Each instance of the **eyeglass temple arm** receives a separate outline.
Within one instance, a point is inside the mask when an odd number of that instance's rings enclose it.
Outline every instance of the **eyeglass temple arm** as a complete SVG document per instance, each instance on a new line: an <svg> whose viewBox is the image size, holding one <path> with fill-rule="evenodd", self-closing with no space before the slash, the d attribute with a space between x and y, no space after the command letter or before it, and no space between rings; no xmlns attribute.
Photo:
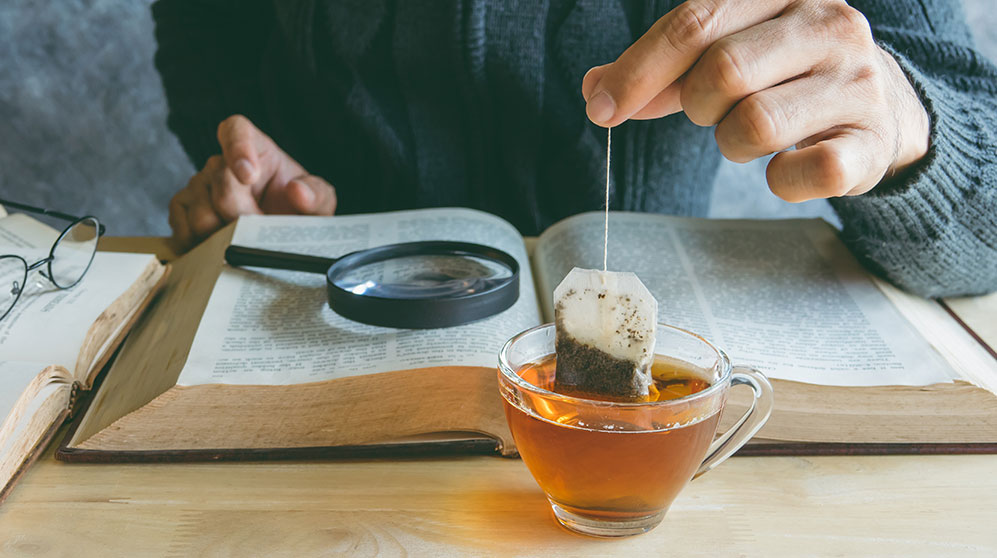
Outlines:
<svg viewBox="0 0 997 558"><path fill-rule="evenodd" d="M76 221L82 219L80 217L56 211L19 203L3 199L0 199L0 205L26 211L53 217L70 221ZM103 236L106 230L105 226L98 221L99 227L98 234Z"/></svg>

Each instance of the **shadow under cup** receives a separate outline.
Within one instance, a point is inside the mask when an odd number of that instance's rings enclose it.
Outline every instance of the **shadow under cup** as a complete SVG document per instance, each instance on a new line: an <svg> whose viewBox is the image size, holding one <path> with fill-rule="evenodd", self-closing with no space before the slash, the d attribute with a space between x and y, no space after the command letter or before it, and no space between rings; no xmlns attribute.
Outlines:
<svg viewBox="0 0 997 558"><path fill-rule="evenodd" d="M572 530L594 536L624 536L646 532L658 524L676 496L691 479L713 468L740 448L766 422L772 408L772 388L766 378L755 370L732 366L725 353L697 335L663 324L657 325L655 351L658 362L709 382L709 387L694 394L671 400L642 403L628 403L585 399L555 393L540 386L552 386L553 367L537 367L555 354L555 329L552 323L527 330L509 340L499 354L499 389L505 401L506 416L521 457L548 498L558 522ZM752 405L732 428L716 439L716 431L730 386L745 383L755 392Z"/></svg>

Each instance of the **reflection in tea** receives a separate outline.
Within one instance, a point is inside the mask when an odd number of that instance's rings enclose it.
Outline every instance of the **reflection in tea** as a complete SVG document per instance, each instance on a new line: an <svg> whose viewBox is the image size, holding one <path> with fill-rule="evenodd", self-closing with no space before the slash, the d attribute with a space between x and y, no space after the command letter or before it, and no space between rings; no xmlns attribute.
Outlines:
<svg viewBox="0 0 997 558"><path fill-rule="evenodd" d="M582 417L576 406L566 406L563 410L546 399L525 405L534 411L529 413L505 401L505 409L510 428L524 461L541 487L555 504L570 512L613 519L637 518L660 512L667 507L696 472L715 434L720 415L719 410L708 416L678 415L664 418L659 414L645 423L639 414L629 415L607 406ZM690 368L659 358L651 365L654 382L648 401L666 401L696 393L709 387L710 383ZM525 367L517 372L523 379L541 388L553 391L556 363L553 355L547 359Z"/></svg>

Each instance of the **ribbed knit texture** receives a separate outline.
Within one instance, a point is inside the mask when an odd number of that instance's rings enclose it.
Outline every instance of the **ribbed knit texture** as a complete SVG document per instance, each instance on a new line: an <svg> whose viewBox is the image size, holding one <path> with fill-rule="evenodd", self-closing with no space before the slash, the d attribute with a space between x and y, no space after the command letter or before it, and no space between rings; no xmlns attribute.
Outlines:
<svg viewBox="0 0 997 558"><path fill-rule="evenodd" d="M169 123L197 167L218 151L214 130L222 119L237 112L247 115L311 172L323 176L336 187L340 214L447 205L475 207L507 218L525 234L536 234L562 217L602 207L606 133L586 120L579 84L588 68L614 59L678 1L631 2L623 0L458 0L423 2L402 0L158 1L153 9L159 46L156 59L171 107ZM951 2L852 1L868 17L877 40L898 57L932 116L931 152L902 184L892 183L863 196L833 201L844 223L843 238L866 264L903 288L929 296L997 290L997 187L995 143L997 70L971 49L968 32ZM614 130L613 209L705 216L720 156L710 129L696 127L680 114L653 121L628 122Z"/></svg>
<svg viewBox="0 0 997 558"><path fill-rule="evenodd" d="M831 200L843 223L842 236L854 254L874 271L907 290L926 296L977 294L997 290L997 68L971 48L960 15L949 3L921 2L923 10L912 10L902 1L883 6L873 24L874 36L900 63L928 111L932 126L929 153L900 183L883 185L864 195ZM906 29L899 26L916 17L928 18L924 29Z"/></svg>

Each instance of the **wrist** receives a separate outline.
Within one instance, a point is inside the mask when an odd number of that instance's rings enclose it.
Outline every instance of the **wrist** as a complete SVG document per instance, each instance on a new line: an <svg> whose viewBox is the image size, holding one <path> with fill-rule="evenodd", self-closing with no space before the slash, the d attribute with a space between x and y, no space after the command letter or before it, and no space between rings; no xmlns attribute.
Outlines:
<svg viewBox="0 0 997 558"><path fill-rule="evenodd" d="M896 60L890 53L881 50L894 82L894 115L898 137L894 162L887 173L887 177L900 174L921 160L927 153L930 146L931 122L927 111L909 79Z"/></svg>

